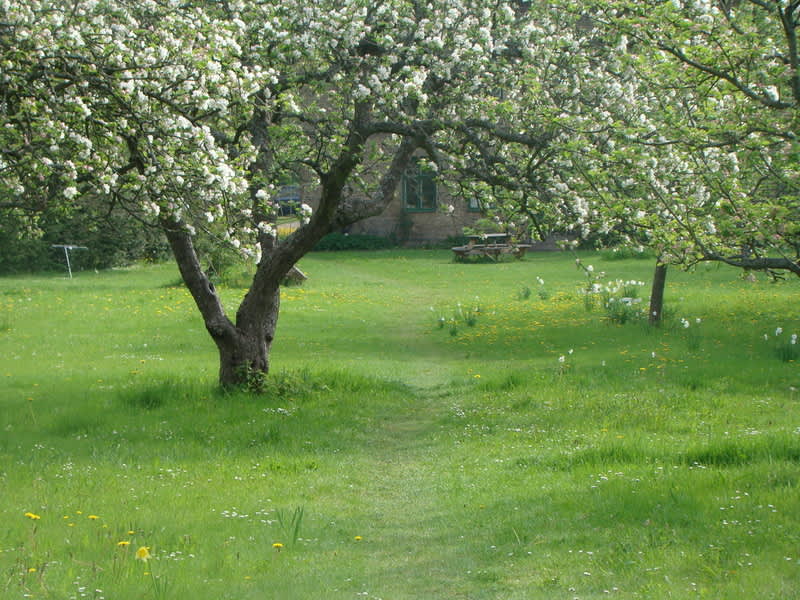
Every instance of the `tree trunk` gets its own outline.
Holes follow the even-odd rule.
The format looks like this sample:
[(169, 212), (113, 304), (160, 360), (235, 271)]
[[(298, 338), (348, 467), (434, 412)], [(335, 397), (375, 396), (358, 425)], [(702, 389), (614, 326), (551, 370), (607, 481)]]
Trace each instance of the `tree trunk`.
[(190, 235), (183, 224), (176, 220), (163, 221), (164, 230), (172, 248), (183, 279), (201, 313), (206, 328), (218, 348), (220, 360), (219, 381), (223, 387), (246, 385), (258, 386), (269, 370), (269, 351), (273, 340), (278, 317), (280, 298), (279, 282), (283, 274), (277, 275), (260, 286), (256, 292), (251, 289), (237, 312), (235, 324), (228, 318), (215, 288), (202, 269)]
[(664, 299), (664, 294), (667, 271), (667, 265), (657, 261), (655, 269), (651, 291), (649, 311), (649, 324), (656, 326), (661, 323)]
[(269, 353), (273, 341), (279, 313), (280, 293), (278, 286), (271, 293), (261, 298), (261, 305), (254, 311), (240, 310), (237, 314), (237, 321), (234, 336), (216, 339), (220, 359), (219, 382), (224, 387), (244, 386), (258, 389), (269, 370)]

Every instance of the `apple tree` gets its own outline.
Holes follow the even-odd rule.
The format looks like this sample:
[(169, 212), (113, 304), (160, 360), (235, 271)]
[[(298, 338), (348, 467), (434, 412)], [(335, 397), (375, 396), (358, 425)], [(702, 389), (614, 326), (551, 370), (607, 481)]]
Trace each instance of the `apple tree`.
[[(0, 209), (33, 219), (44, 205), (68, 211), (86, 201), (108, 203), (145, 227), (158, 227), (165, 233), (184, 281), (220, 354), (220, 384), (229, 386), (268, 372), (280, 301), (280, 283), (296, 262), (330, 231), (381, 211), (392, 198), (402, 173), (414, 153), (426, 154), (434, 164), (439, 160), (439, 139), (448, 149), (477, 136), (507, 139), (519, 135), (494, 114), (483, 112), (481, 98), (498, 93), (497, 85), (514, 85), (541, 37), (525, 2), (498, 0), (389, 0), (379, 3), (350, 0), (247, 2), (239, 0), (31, 0), (27, 2), (0, 1)], [(196, 241), (207, 234), (258, 263), (251, 284), (234, 315), (227, 314), (217, 290), (203, 268)], [(277, 238), (275, 191), (284, 181), (300, 181), (317, 191), (315, 201), (299, 207), (302, 226), (287, 238)], [(548, 137), (525, 132), (529, 145), (546, 144)]]

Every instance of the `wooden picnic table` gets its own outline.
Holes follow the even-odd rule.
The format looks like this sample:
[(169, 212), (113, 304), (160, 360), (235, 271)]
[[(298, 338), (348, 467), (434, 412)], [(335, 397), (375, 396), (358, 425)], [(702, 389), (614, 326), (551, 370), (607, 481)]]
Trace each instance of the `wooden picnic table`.
[(509, 234), (501, 233), (495, 233), (491, 234), (481, 234), (468, 236), (468, 243), (463, 246), (457, 246), (452, 248), (457, 260), (475, 256), (486, 256), (495, 261), (505, 254), (509, 254), (517, 258), (522, 258), (530, 245), (513, 243)]

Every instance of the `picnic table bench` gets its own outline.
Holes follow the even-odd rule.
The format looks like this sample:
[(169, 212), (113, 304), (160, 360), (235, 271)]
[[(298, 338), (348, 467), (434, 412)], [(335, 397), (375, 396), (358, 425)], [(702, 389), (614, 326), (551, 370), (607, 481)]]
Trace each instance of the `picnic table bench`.
[(508, 254), (516, 258), (522, 258), (526, 250), (532, 246), (525, 244), (512, 243), (508, 234), (500, 233), (491, 234), (469, 235), (467, 245), (453, 247), (452, 249), (457, 260), (462, 260), (469, 257), (480, 256), (485, 256), (496, 261), (503, 255)]

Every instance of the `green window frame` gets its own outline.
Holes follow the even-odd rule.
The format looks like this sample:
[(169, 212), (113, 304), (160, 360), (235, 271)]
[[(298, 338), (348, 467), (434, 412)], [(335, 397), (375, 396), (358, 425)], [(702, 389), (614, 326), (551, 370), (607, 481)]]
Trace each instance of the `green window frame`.
[(402, 196), (403, 208), (405, 212), (436, 212), (438, 200), (437, 189), (434, 171), (421, 165), (417, 160), (405, 170), (402, 179)]

